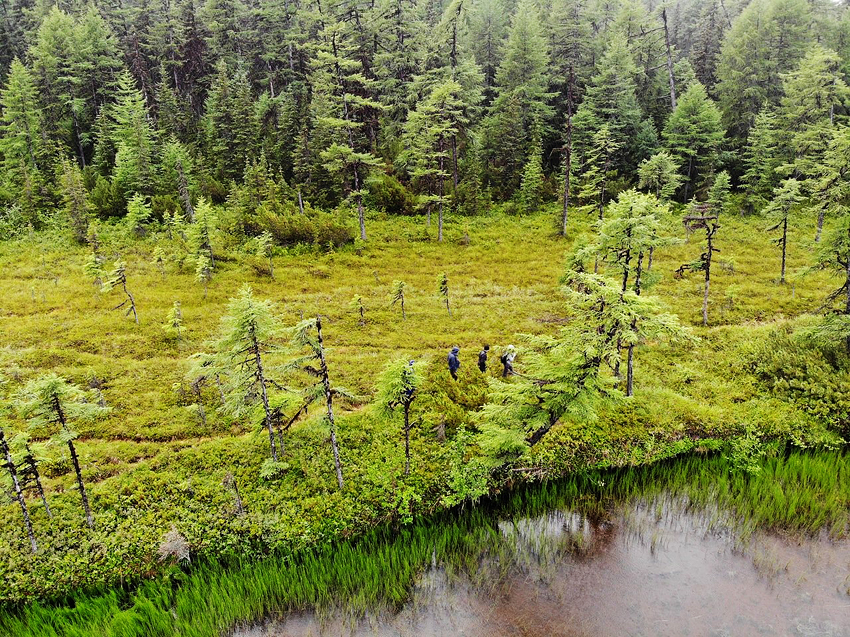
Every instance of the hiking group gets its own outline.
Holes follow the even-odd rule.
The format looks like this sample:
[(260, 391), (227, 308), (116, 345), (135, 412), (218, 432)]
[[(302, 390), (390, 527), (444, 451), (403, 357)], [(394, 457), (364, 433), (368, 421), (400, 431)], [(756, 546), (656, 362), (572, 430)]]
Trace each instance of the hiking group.
[[(500, 357), (499, 360), (503, 368), (502, 373), (502, 377), (506, 377), (514, 373), (513, 366), (513, 362), (516, 356), (516, 348), (512, 345), (508, 345)], [(451, 350), (448, 356), (448, 366), (449, 372), (453, 379), (457, 380), (457, 372), (460, 366), (459, 354), (460, 350), (459, 346), (454, 346)], [(490, 346), (485, 344), (484, 347), (478, 355), (478, 368), (483, 373), (487, 372), (487, 365)]]

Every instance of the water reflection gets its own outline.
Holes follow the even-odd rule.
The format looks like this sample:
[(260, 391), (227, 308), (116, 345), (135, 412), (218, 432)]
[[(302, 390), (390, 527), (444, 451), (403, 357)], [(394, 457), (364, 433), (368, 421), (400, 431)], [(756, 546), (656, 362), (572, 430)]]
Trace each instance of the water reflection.
[(459, 574), (447, 565), (434, 563), (421, 574), (407, 603), (397, 612), (377, 611), (360, 618), (340, 610), (322, 615), (306, 611), (234, 632), (236, 637), (379, 636), (533, 637), (676, 636), (755, 636), (850, 637), (850, 544), (823, 539), (796, 542), (761, 532), (742, 540), (718, 522), (717, 515), (691, 513), (682, 501), (663, 500), (626, 504), (602, 519), (591, 519), (574, 511), (551, 511), (537, 518), (500, 521), (501, 547), (486, 554), (473, 574)]

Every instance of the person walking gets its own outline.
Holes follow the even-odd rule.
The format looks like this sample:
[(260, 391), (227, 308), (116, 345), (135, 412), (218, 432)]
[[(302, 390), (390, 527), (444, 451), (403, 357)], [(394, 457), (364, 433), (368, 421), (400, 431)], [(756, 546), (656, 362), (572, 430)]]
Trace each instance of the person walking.
[(503, 372), (502, 376), (506, 377), (514, 374), (513, 366), (513, 362), (516, 356), (516, 351), (514, 345), (509, 345), (501, 356), (500, 360), (503, 366)]
[(453, 379), (457, 381), (457, 371), (460, 366), (460, 362), (458, 356), (460, 347), (456, 346), (451, 349), (451, 350), (448, 356), (448, 365), (449, 371)]
[(484, 373), (486, 372), (487, 364), (488, 354), (490, 346), (485, 344), (483, 350), (479, 353), (478, 358), (478, 367), (481, 372)]

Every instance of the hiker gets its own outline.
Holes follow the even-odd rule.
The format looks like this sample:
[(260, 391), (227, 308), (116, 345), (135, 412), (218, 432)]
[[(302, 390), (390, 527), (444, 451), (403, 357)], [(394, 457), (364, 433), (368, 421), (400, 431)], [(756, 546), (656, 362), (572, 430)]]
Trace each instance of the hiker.
[(448, 358), (448, 363), (449, 371), (453, 379), (457, 381), (457, 371), (460, 366), (460, 362), (458, 358), (459, 348), (460, 347), (456, 346), (451, 349), (450, 355), (449, 353)]
[(485, 344), (483, 350), (479, 353), (478, 358), (478, 365), (479, 369), (482, 373), (486, 372), (488, 353), (491, 346)]
[(503, 372), (502, 376), (506, 377), (514, 374), (513, 366), (513, 362), (516, 356), (516, 351), (514, 345), (509, 345), (500, 358), (500, 360), (503, 366)]

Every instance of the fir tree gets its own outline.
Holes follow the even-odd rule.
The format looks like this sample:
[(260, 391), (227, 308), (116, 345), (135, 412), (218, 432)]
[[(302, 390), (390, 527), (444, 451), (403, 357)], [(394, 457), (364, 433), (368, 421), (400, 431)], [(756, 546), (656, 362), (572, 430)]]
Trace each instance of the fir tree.
[(666, 151), (660, 151), (642, 162), (638, 169), (639, 187), (653, 193), (659, 200), (668, 201), (673, 197), (683, 180), (679, 174), (680, 166), (674, 158)]
[(163, 330), (168, 338), (174, 339), (179, 341), (182, 337), (183, 321), (182, 309), (180, 301), (174, 301), (174, 302), (166, 317), (165, 323), (163, 325)]

